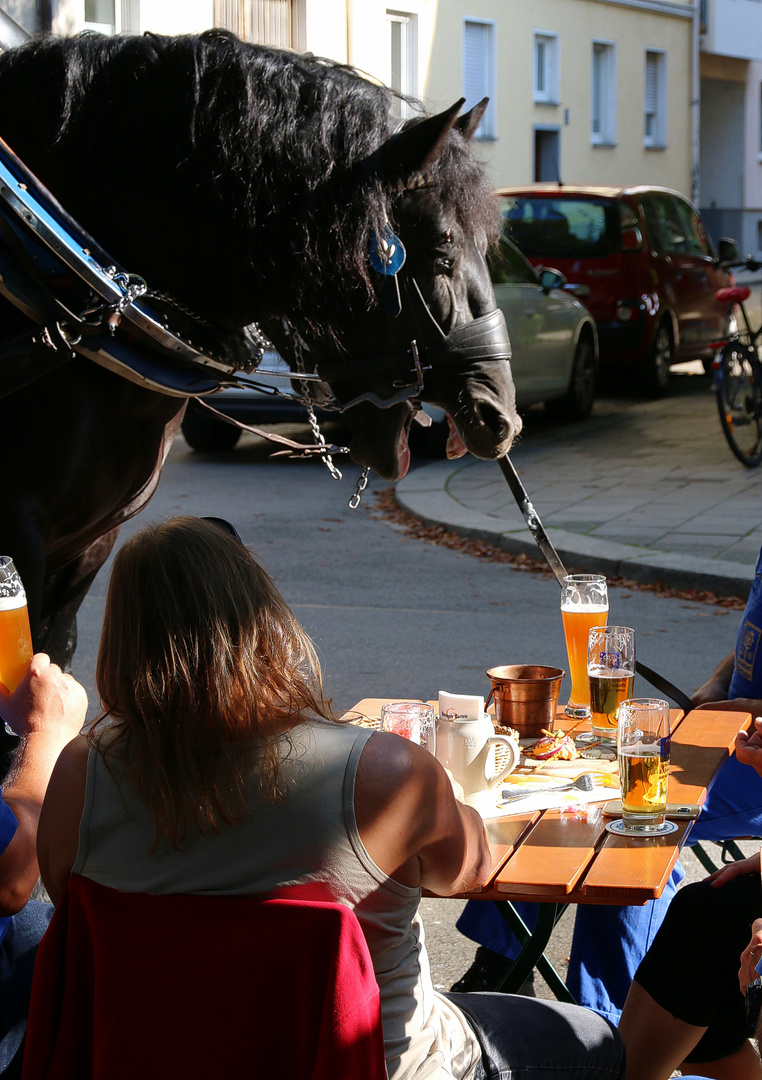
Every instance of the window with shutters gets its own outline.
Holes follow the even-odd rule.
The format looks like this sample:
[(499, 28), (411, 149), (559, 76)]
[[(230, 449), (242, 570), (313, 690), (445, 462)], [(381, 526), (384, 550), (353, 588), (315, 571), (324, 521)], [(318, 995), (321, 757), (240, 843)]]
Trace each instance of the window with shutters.
[(533, 91), (533, 100), (540, 104), (558, 104), (559, 98), (559, 37), (556, 33), (535, 31), (534, 36)]
[[(399, 11), (387, 10), (386, 15), (389, 38), (390, 71), (389, 85), (402, 96), (415, 98), (418, 96), (417, 73), (417, 15)], [(396, 100), (393, 104), (393, 113), (401, 118), (406, 118), (414, 113), (404, 100)]]
[(214, 0), (214, 25), (231, 31), (244, 40), (284, 48), (296, 48), (296, 21), (294, 7), (294, 0)]
[(666, 53), (661, 51), (647, 50), (645, 56), (644, 115), (644, 146), (651, 148), (663, 148), (666, 144), (666, 103), (667, 99), (666, 86)]
[(616, 45), (610, 42), (594, 41), (592, 47), (591, 125), (591, 141), (594, 145), (611, 146), (616, 144)]
[(464, 109), (470, 109), (485, 97), (489, 97), (490, 101), (475, 135), (477, 139), (496, 139), (495, 77), (496, 65), (496, 27), (494, 21), (465, 18), (463, 22), (463, 95), (466, 100)]

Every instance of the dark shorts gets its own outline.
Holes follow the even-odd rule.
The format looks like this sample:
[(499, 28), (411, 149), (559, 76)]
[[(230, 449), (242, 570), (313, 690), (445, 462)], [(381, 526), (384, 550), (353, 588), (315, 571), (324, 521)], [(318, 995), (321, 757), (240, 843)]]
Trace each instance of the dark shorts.
[(759, 873), (735, 879), (721, 888), (713, 888), (708, 880), (689, 885), (678, 891), (648, 952), (638, 968), (635, 979), (660, 1005), (677, 1018), (692, 1025), (709, 1028), (687, 1060), (695, 1063), (715, 1061), (736, 1052), (753, 1033), (745, 1018), (745, 1005), (738, 981), (741, 954), (749, 943), (753, 921), (762, 915), (762, 884)]

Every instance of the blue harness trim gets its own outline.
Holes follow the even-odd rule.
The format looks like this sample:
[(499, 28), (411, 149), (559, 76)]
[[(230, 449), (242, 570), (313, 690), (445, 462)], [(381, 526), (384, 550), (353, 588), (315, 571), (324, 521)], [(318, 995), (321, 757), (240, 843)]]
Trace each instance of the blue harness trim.
[[(180, 309), (168, 298), (151, 293), (143, 280), (124, 271), (74, 220), (8, 146), (0, 138), (0, 293), (36, 325), (29, 335), (29, 370), (24, 374), (17, 365), (13, 373), (6, 371), (4, 361), (10, 352), (17, 361), (19, 338), (0, 347), (0, 375), (3, 396), (78, 353), (145, 387), (177, 397), (205, 395), (237, 382), (235, 372), (253, 370), (261, 360), (265, 347), (244, 333), (226, 334)], [(53, 352), (47, 359), (40, 349), (45, 346)]]

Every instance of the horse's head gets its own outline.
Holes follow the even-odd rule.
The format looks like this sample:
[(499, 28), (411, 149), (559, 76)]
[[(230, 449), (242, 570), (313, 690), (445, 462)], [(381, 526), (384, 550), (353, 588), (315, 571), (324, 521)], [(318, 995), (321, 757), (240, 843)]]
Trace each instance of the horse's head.
[[(370, 167), (390, 191), (388, 233), (372, 237), (370, 259), (377, 300), (376, 308), (341, 329), (342, 356), (317, 363), (319, 371), (347, 412), (353, 460), (392, 480), (404, 476), (409, 466), (408, 431), (422, 401), (443, 408), (451, 421), (447, 456), (457, 457), (469, 451), (486, 460), (505, 455), (521, 428), (510, 370), (510, 345), (503, 317), (497, 307), (486, 261), (487, 248), (497, 232), (496, 210), (484, 176), (466, 146), (486, 107), (486, 101), (459, 119), (460, 102), (443, 114), (415, 122), (389, 138), (371, 158)], [(400, 241), (405, 253), (405, 263), (393, 274), (401, 254)]]

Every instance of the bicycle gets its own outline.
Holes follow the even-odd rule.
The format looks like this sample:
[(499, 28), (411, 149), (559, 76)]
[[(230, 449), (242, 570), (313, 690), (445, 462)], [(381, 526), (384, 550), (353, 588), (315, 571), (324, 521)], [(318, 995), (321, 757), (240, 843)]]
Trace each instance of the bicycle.
[[(747, 286), (734, 285), (717, 290), (715, 297), (721, 304), (736, 305), (743, 319), (743, 328), (739, 329), (737, 320), (728, 337), (716, 344), (717, 351), (712, 365), (714, 389), (722, 428), (731, 450), (738, 460), (746, 467), (757, 467), (762, 461), (762, 366), (759, 355), (758, 341), (762, 333), (762, 325), (756, 330), (752, 329), (744, 304), (751, 294)], [(742, 266), (752, 271), (760, 269), (762, 264), (748, 256), (743, 262), (726, 264), (730, 266)]]

